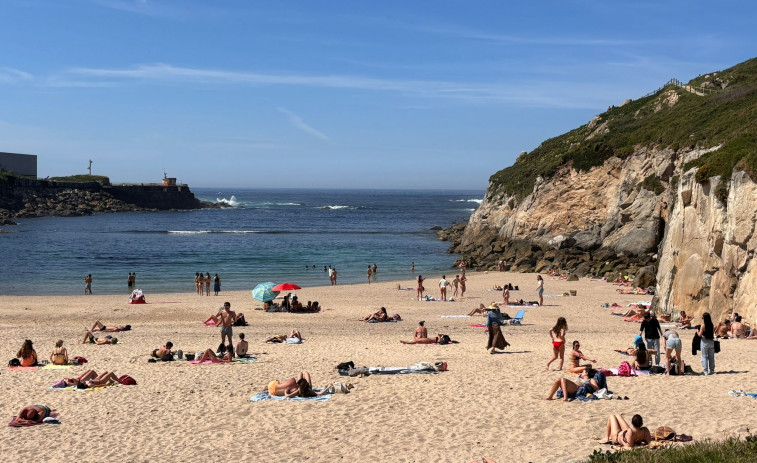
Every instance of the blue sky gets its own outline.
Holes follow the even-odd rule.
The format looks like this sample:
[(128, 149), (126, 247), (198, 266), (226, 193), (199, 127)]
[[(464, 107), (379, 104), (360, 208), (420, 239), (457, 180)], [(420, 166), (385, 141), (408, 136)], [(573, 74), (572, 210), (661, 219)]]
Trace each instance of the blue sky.
[(40, 177), (83, 173), (90, 158), (94, 173), (110, 176), (113, 181), (151, 182), (160, 180), (163, 170), (192, 186), (231, 187), (440, 188), (486, 188), (489, 175), (513, 163), (519, 152), (533, 150), (543, 140), (581, 125), (611, 105), (643, 95), (674, 77), (684, 80), (733, 65), (755, 55), (757, 7), (754, 2), (682, 2), (559, 1), (519, 2), (488, 1), (367, 1), (0, 0), (0, 151), (38, 154)]

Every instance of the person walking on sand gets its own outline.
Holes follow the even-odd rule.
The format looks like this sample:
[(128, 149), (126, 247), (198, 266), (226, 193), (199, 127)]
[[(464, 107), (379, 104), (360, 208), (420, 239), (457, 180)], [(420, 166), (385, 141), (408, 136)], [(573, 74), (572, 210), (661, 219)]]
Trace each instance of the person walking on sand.
[[(230, 302), (225, 302), (223, 308), (221, 308), (216, 316), (220, 323), (220, 330), (222, 338), (222, 345), (232, 345), (233, 337), (233, 326), (236, 319), (236, 313), (230, 310), (231, 305)], [(226, 342), (226, 337), (228, 337), (228, 343)]]
[(554, 327), (549, 332), (552, 340), (553, 352), (553, 356), (547, 364), (546, 369), (548, 372), (551, 363), (559, 357), (560, 361), (558, 370), (562, 370), (564, 361), (565, 343), (565, 336), (568, 328), (566, 319), (563, 317), (559, 317)]
[(464, 295), (466, 288), (466, 284), (467, 278), (464, 270), (461, 275), (459, 280), (460, 290), (460, 297), (462, 298)]
[(537, 275), (537, 291), (539, 299), (539, 306), (543, 306), (544, 281), (541, 275)]
[(332, 270), (331, 279), (332, 277), (332, 285), (337, 285), (337, 269), (334, 267)]
[(369, 264), (367, 271), (367, 279), (369, 285), (371, 281), (372, 272), (371, 267)]
[(697, 333), (701, 338), (700, 344), (701, 354), (701, 361), (704, 375), (712, 375), (715, 373), (714, 350), (714, 326), (709, 312), (705, 312), (702, 316), (703, 322)]
[(215, 296), (219, 296), (218, 295), (221, 289), (221, 280), (217, 272), (214, 276), (214, 290)]
[(660, 365), (660, 338), (663, 338), (662, 333), (661, 326), (655, 315), (653, 315), (649, 312), (646, 312), (643, 317), (643, 320), (640, 327), (640, 335), (644, 334), (647, 350), (655, 350), (655, 364)]
[(417, 280), (417, 292), (418, 300), (422, 300), (423, 298), (423, 292), (425, 289), (423, 286), (423, 282), (425, 279), (421, 276), (423, 275), (418, 275)]
[(454, 286), (453, 297), (457, 297), (458, 295), (458, 291), (459, 287), (460, 279), (459, 275), (456, 275), (452, 282), (453, 288)]
[(87, 295), (92, 295), (92, 283), (93, 279), (91, 274), (88, 274), (84, 279), (85, 285), (84, 294)]
[(447, 298), (447, 288), (450, 284), (446, 279), (446, 275), (443, 275), (441, 280), (439, 281), (439, 285), (441, 296), (441, 300), (446, 302)]

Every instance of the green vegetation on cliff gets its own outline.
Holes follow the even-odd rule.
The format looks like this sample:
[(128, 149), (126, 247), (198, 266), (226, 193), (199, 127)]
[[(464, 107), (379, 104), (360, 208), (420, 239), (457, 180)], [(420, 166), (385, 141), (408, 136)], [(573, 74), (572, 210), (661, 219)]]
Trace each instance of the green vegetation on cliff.
[[(728, 178), (734, 168), (744, 170), (757, 180), (757, 57), (726, 70), (692, 79), (688, 85), (693, 89), (701, 89), (703, 84), (709, 87), (716, 86), (719, 91), (699, 96), (678, 86), (670, 84), (647, 96), (610, 109), (587, 124), (557, 137), (546, 140), (535, 150), (519, 157), (513, 165), (490, 176), (491, 192), (502, 192), (522, 198), (531, 193), (537, 177), (549, 178), (563, 165), (570, 165), (577, 170), (586, 171), (603, 163), (613, 156), (624, 158), (632, 154), (637, 147), (681, 149), (707, 148), (723, 145), (719, 149), (686, 164), (685, 169), (699, 167), (697, 179), (703, 181), (712, 176), (718, 175)], [(650, 178), (643, 187), (658, 187)], [(725, 91), (718, 88), (727, 82)]]
[(109, 177), (105, 176), (93, 175), (82, 174), (78, 175), (75, 175), (59, 177), (52, 177), (48, 180), (59, 182), (69, 182), (78, 183), (95, 182), (99, 183), (103, 185), (110, 185)]

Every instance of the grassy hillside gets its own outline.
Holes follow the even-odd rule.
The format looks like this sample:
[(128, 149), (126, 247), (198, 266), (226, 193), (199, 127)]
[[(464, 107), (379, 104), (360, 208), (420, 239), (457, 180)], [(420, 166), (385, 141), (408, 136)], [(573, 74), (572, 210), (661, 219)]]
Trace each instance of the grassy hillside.
[[(600, 115), (592, 129), (585, 125), (557, 137), (546, 140), (532, 152), (519, 157), (513, 165), (494, 174), (489, 178), (496, 190), (521, 198), (531, 193), (537, 176), (550, 177), (560, 166), (570, 163), (578, 170), (586, 171), (613, 156), (623, 158), (632, 154), (635, 147), (680, 148), (708, 148), (722, 144), (722, 148), (686, 165), (685, 168), (699, 167), (698, 177), (700, 181), (715, 175), (728, 176), (734, 168), (745, 170), (756, 179), (757, 167), (757, 57), (720, 72), (701, 76), (688, 83), (697, 89), (705, 82), (716, 78), (729, 83), (725, 90), (704, 96), (698, 96), (671, 84), (650, 95), (630, 102), (620, 107), (615, 107)], [(671, 106), (662, 103), (673, 92), (677, 93), (678, 102)], [(606, 122), (607, 133), (598, 133), (588, 141), (586, 137)]]
[(59, 177), (52, 177), (48, 180), (59, 182), (71, 182), (80, 183), (93, 182), (97, 182), (103, 185), (110, 185), (109, 177), (105, 176), (93, 175), (81, 174), (79, 175), (75, 175)]

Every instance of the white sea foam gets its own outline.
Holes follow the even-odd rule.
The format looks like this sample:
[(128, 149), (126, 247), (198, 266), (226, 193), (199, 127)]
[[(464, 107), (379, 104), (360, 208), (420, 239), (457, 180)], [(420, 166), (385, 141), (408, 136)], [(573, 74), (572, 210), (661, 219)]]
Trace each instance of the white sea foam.
[(355, 207), (344, 205), (325, 205), (327, 206), (322, 206), (321, 209), (330, 210), (347, 209), (351, 209)]
[(260, 233), (259, 231), (247, 230), (168, 230), (167, 233), (172, 234), (185, 234), (189, 235), (198, 234), (209, 234), (213, 233), (224, 234), (243, 234)]
[(456, 200), (451, 200), (449, 201), (456, 202), (474, 202), (478, 204), (481, 204), (483, 200), (484, 199), (458, 199)]
[(217, 198), (216, 202), (226, 204), (230, 206), (236, 207), (240, 205), (238, 201), (237, 200), (236, 196), (232, 195), (229, 199), (223, 198)]

